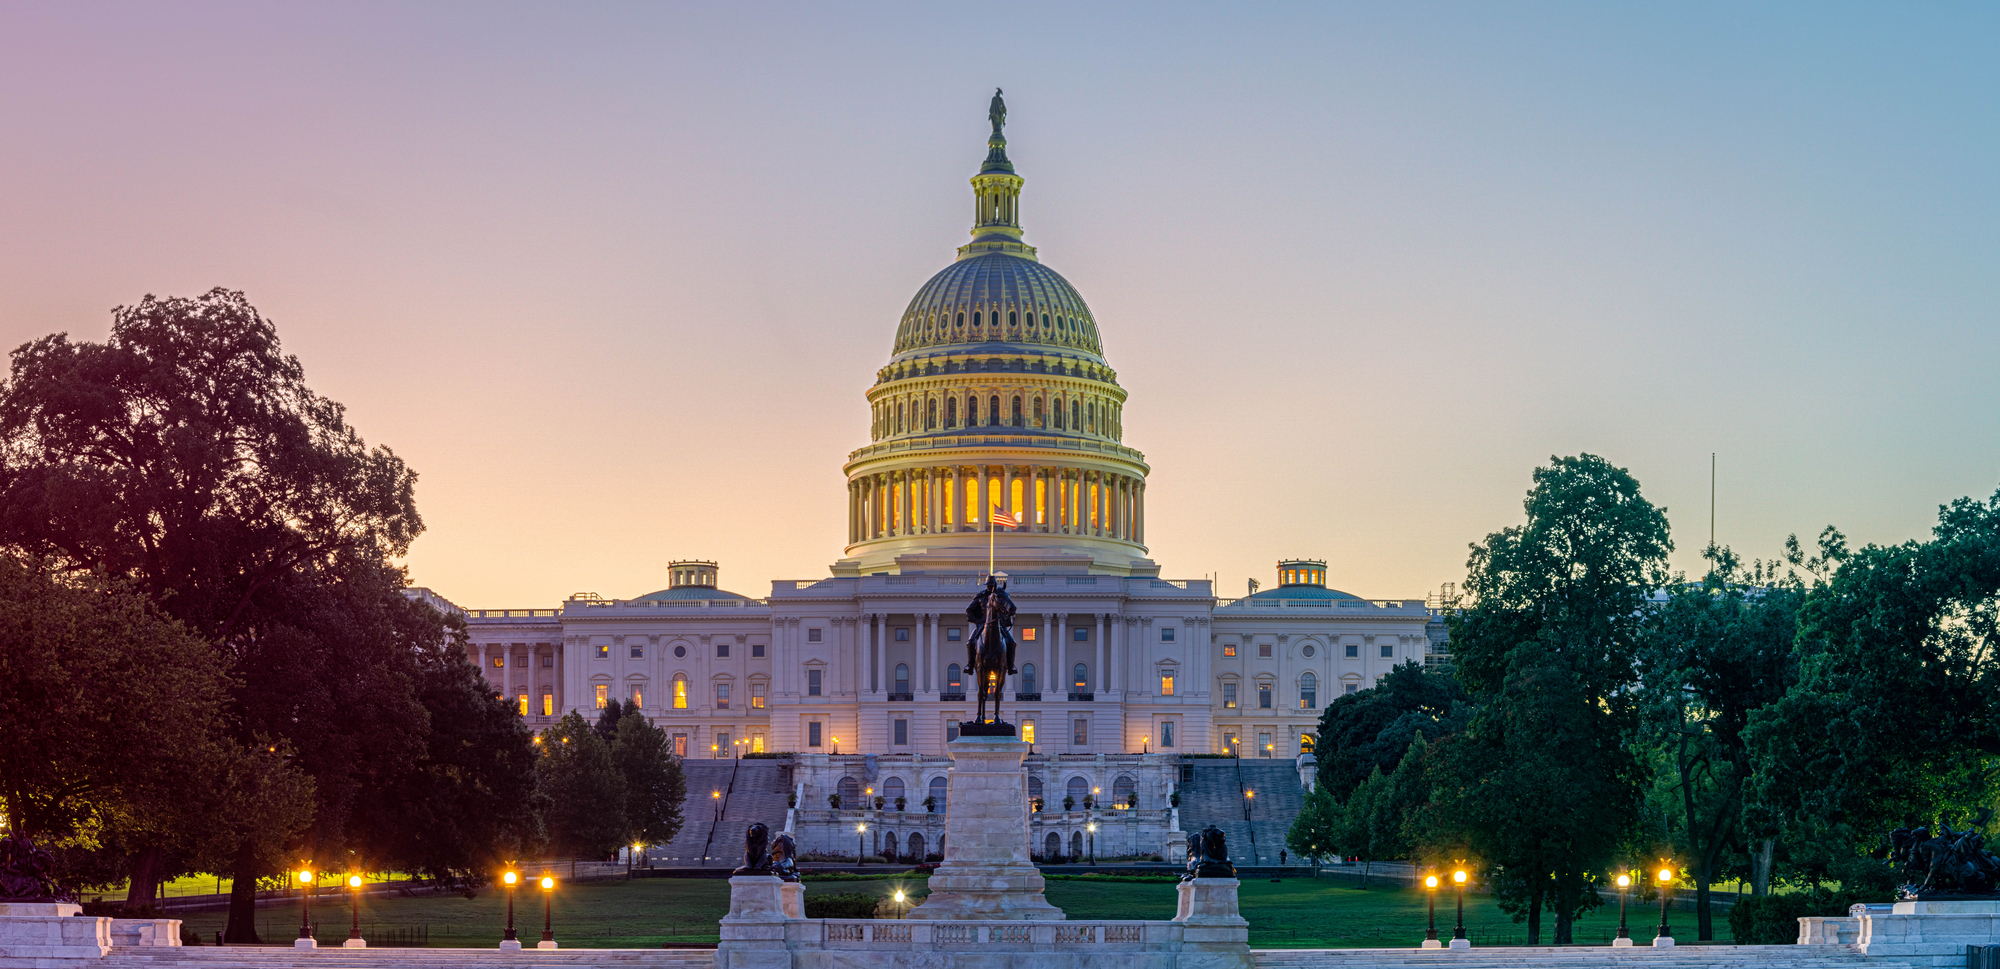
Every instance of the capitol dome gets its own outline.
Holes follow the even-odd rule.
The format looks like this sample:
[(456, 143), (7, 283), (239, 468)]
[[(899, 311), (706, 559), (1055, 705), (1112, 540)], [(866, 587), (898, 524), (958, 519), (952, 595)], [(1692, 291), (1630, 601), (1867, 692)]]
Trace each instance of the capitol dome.
[(836, 575), (918, 571), (983, 572), (989, 567), (988, 530), (993, 564), (1015, 571), (1157, 574), (1157, 566), (1144, 556), (1144, 457), (1122, 443), (1125, 392), (1105, 357), (1097, 321), (1079, 292), (1024, 242), (1018, 203), (1023, 181), (1006, 155), (1005, 106), (995, 93), (987, 158), (973, 179), (975, 215), (971, 241), (958, 249), (957, 258), (921, 286), (899, 319), (890, 357), (869, 390), (871, 445), (853, 452), (845, 468), (850, 482), (848, 557), (834, 566)]

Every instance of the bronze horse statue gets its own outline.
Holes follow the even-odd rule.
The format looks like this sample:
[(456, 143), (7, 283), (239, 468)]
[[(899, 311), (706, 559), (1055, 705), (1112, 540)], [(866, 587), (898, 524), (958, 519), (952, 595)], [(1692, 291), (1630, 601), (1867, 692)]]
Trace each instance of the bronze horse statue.
[(1016, 643), (1010, 632), (1016, 609), (1005, 587), (989, 574), (984, 587), (967, 607), (966, 614), (972, 625), (972, 634), (967, 642), (968, 656), (966, 667), (974, 675), (977, 692), (976, 721), (961, 727), (961, 734), (1013, 736), (1013, 728), (1000, 719), (1000, 702), (1007, 678), (1016, 672), (1014, 666)]

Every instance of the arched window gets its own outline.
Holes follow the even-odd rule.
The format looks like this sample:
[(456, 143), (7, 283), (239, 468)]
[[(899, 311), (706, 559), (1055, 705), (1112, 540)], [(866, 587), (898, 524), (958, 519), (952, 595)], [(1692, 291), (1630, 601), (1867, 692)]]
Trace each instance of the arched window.
[(981, 326), (982, 314), (979, 312), (974, 312), (972, 320), (972, 325), (976, 328)]
[(1023, 413), (1022, 400), (1018, 395), (1012, 398), (1012, 418), (1011, 422), (1014, 427), (1023, 427)]
[(1118, 805), (1127, 805), (1136, 792), (1136, 780), (1131, 774), (1120, 774), (1114, 779), (1113, 792), (1113, 804)]
[(1079, 662), (1073, 666), (1073, 691), (1078, 693), (1089, 692), (1088, 681), (1088, 672), (1086, 664)]
[(935, 399), (929, 399), (926, 404), (926, 430), (935, 429), (937, 425), (937, 404)]
[(1048, 314), (1045, 313), (1041, 315), (1041, 326), (1044, 331), (1050, 329), (1050, 318)]
[(1083, 430), (1081, 403), (1072, 399), (1071, 404), (1071, 427), (1078, 430)]
[(904, 781), (899, 777), (891, 776), (884, 781), (883, 788), (884, 795), (892, 804), (895, 798), (905, 796), (906, 790)]
[(1094, 434), (1096, 430), (1096, 413), (1095, 402), (1093, 401), (1086, 405), (1085, 412), (1085, 430)]
[(976, 396), (967, 398), (965, 427), (979, 426), (979, 411), (978, 400)]
[(843, 807), (852, 808), (860, 807), (861, 788), (857, 779), (852, 776), (843, 776), (838, 783), (838, 792), (843, 803)]
[(1031, 693), (1037, 692), (1036, 681), (1036, 671), (1034, 663), (1027, 663), (1021, 667), (1020, 678), (1020, 692)]
[(955, 428), (957, 425), (957, 402), (956, 398), (950, 398), (946, 402), (945, 428)]
[(940, 814), (945, 813), (948, 787), (946, 778), (942, 776), (932, 777), (928, 785), (928, 796), (936, 798), (936, 812)]
[(898, 664), (895, 669), (895, 693), (910, 693), (909, 668), (907, 664)]
[(959, 312), (956, 317), (956, 326), (962, 329), (965, 325), (965, 315), (963, 312)]
[(1089, 794), (1090, 785), (1087, 779), (1080, 775), (1071, 777), (1067, 782), (1065, 794), (1074, 800), (1080, 808), (1084, 798)]
[(674, 709), (688, 709), (688, 683), (686, 677), (681, 674), (676, 674), (673, 681), (673, 694), (672, 705)]
[(926, 860), (925, 843), (923, 835), (917, 832), (911, 832), (908, 837), (908, 852), (905, 860), (912, 863), (920, 863)]
[(1000, 425), (1002, 420), (1001, 400), (999, 396), (995, 395), (990, 398), (988, 414), (988, 423), (991, 425)]
[(1033, 426), (1039, 428), (1044, 426), (1044, 401), (1039, 397), (1034, 400), (1033, 411)]
[(1042, 797), (1044, 793), (1044, 785), (1040, 775), (1030, 774), (1028, 777), (1028, 792), (1031, 798), (1036, 797)]
[(1302, 674), (1299, 681), (1300, 689), (1300, 708), (1305, 709), (1316, 709), (1316, 675), (1308, 670)]
[(948, 665), (946, 673), (946, 692), (957, 693), (964, 693), (962, 671), (959, 664), (953, 663)]
[(1008, 314), (1008, 325), (1011, 327), (1018, 325), (1017, 313), (1011, 310)]
[(1079, 831), (1072, 832), (1070, 843), (1070, 856), (1073, 860), (1084, 858), (1084, 842), (1083, 833)]

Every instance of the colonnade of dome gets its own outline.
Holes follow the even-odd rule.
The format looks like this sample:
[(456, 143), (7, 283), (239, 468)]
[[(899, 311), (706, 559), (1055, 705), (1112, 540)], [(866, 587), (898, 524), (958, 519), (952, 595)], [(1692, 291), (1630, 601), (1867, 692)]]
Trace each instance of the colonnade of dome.
[(914, 536), (983, 532), (987, 526), (987, 509), (1000, 508), (1021, 523), (1016, 528), (1003, 528), (1002, 534), (1018, 533), (1085, 536), (1142, 545), (1144, 540), (1144, 476), (1110, 470), (1040, 465), (975, 465), (949, 464), (882, 470), (855, 477), (849, 481), (849, 543)]

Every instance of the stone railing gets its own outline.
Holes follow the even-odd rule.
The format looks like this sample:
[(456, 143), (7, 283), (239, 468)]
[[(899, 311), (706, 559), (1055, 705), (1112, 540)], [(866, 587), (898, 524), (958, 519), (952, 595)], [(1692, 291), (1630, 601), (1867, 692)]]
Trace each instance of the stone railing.
[(898, 951), (1002, 944), (1085, 948), (1124, 945), (1170, 945), (1184, 942), (1186, 923), (1162, 921), (958, 921), (808, 919), (787, 921), (786, 940), (788, 944), (844, 949), (870, 949), (882, 943)]

